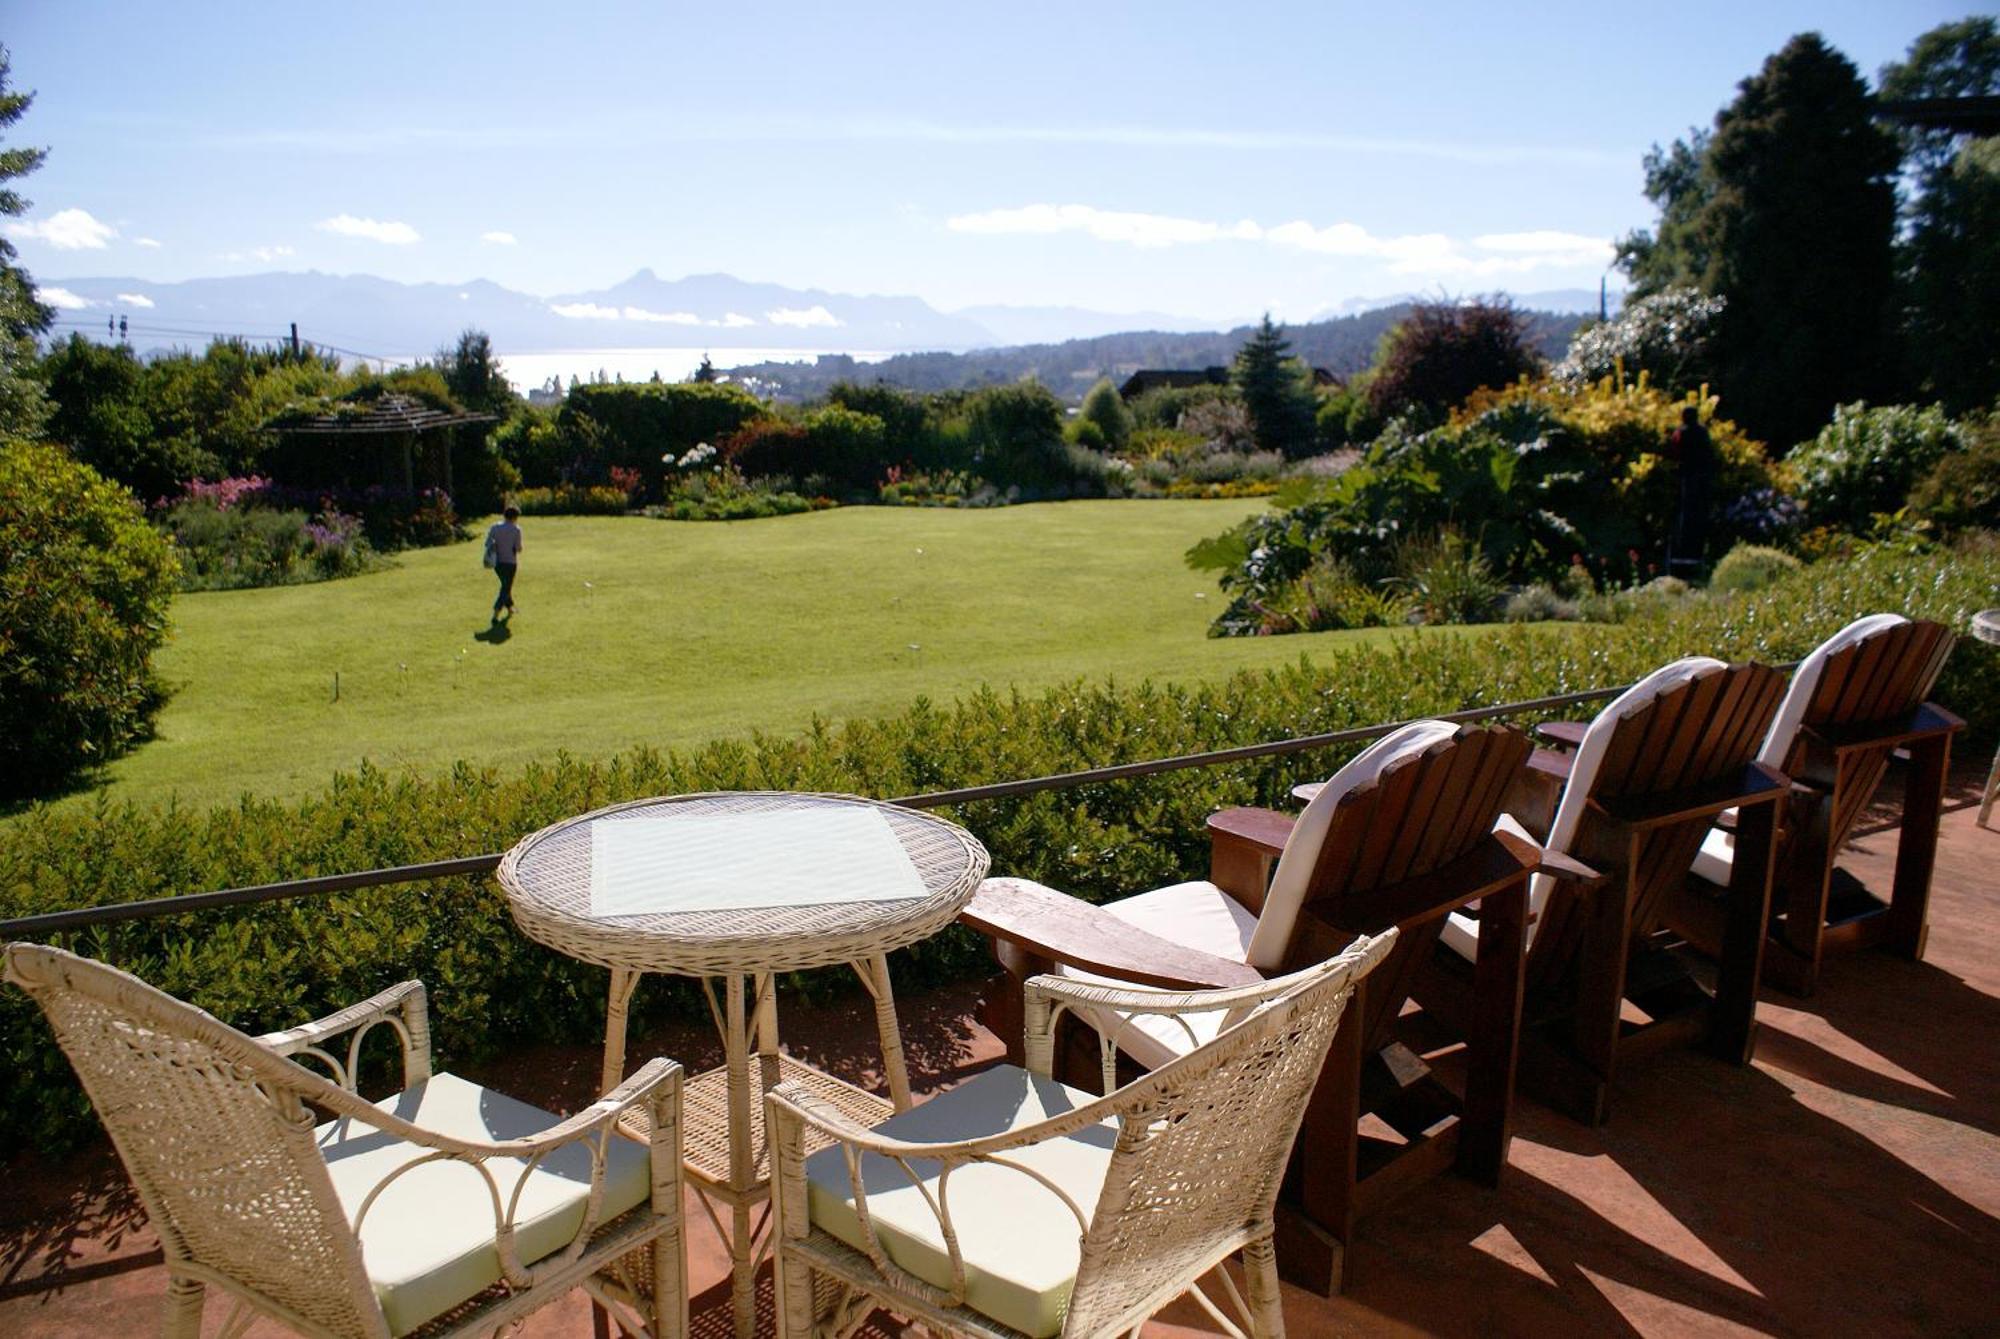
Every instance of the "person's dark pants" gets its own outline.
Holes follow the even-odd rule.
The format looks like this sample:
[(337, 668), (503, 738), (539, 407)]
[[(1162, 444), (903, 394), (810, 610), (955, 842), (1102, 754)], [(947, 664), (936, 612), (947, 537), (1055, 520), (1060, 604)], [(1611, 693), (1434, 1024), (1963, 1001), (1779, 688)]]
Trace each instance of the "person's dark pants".
[(511, 592), (518, 565), (514, 563), (497, 563), (494, 568), (499, 580), (499, 589), (493, 610), (497, 614), (503, 607), (511, 611), (514, 607)]

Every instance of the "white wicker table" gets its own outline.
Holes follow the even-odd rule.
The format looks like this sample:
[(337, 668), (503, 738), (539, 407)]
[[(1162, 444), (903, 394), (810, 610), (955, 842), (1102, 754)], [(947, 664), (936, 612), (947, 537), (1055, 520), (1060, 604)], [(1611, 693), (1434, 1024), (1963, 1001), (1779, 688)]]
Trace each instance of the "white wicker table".
[[(760, 1252), (750, 1213), (770, 1194), (762, 1092), (782, 1081), (800, 1081), (867, 1125), (911, 1104), (885, 955), (945, 928), (971, 898), (990, 865), (985, 848), (965, 830), (933, 815), (857, 797), (779, 792), (723, 792), (661, 798), (608, 807), (559, 822), (524, 839), (507, 853), (497, 871), (516, 923), (527, 936), (570, 956), (611, 969), (602, 1092), (624, 1076), (626, 1025), (630, 998), (644, 972), (700, 977), (723, 1042), (726, 1063), (686, 1084), (683, 1129), (687, 1171), (703, 1198), (730, 1206), (735, 1333), (748, 1339), (754, 1323), (754, 1273)], [(879, 813), (922, 881), (923, 895), (894, 901), (865, 900), (829, 865), (823, 901), (791, 906), (755, 906), (756, 891), (745, 889), (745, 906), (608, 916), (592, 913), (593, 825), (640, 819), (757, 817), (781, 833), (788, 816), (858, 810)], [(891, 1101), (885, 1101), (779, 1053), (774, 981), (778, 973), (838, 964), (851, 965), (874, 999)], [(644, 828), (640, 843), (672, 840), (673, 824)]]

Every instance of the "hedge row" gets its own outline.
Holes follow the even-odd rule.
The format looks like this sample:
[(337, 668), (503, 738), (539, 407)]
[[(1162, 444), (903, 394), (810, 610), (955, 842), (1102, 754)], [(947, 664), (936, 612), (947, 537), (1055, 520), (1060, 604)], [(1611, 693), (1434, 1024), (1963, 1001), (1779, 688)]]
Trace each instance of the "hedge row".
[[(1180, 754), (1616, 684), (1683, 653), (1789, 661), (1859, 613), (1893, 609), (1963, 625), (2000, 584), (2000, 558), (1880, 553), (1805, 570), (1756, 595), (1715, 599), (1613, 627), (1509, 627), (1486, 633), (1416, 630), (1386, 647), (1357, 649), (1204, 686), (1078, 683), (1033, 695), (984, 690), (949, 706), (920, 700), (898, 715), (778, 736), (723, 741), (682, 755), (639, 750), (602, 763), (563, 757), (515, 772), (462, 765), (430, 777), (365, 770), (302, 802), (251, 800), (205, 812), (98, 805), (28, 812), (0, 832), (0, 917), (496, 851), (555, 819), (630, 797), (705, 789), (797, 788), (893, 796)], [(248, 1030), (287, 1026), (414, 974), (430, 983), (442, 1063), (536, 1040), (588, 1041), (602, 1034), (603, 975), (531, 943), (516, 932), (492, 880), (464, 878), (113, 926), (63, 937), (70, 948), (114, 962)], [(1280, 803), (1301, 773), (1327, 773), (1343, 759), (1330, 750), (961, 806), (949, 813), (988, 844), (996, 867), (1099, 899), (1175, 880), (1202, 867), (1202, 818), (1224, 803)], [(0, 991), (0, 1068), (10, 1076), (0, 1114), (0, 1152), (26, 1144), (54, 1151), (87, 1137), (95, 1126), (44, 1026), (18, 992)], [(2000, 654), (1967, 640), (1955, 655), (1937, 694), (1989, 735), (2000, 723)], [(903, 954), (896, 973), (904, 987), (984, 970), (971, 936), (953, 931)], [(652, 1015), (700, 1008), (689, 988), (652, 982), (637, 1003)], [(808, 995), (832, 985), (794, 981)]]

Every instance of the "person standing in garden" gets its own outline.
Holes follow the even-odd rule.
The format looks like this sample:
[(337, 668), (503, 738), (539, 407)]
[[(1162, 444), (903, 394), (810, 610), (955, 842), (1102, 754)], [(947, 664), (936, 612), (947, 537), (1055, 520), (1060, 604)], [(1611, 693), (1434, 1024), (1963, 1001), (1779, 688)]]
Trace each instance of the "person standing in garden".
[(503, 511), (503, 519), (490, 527), (486, 537), (485, 564), (494, 570), (498, 578), (499, 585), (492, 616), (497, 622), (504, 607), (510, 616), (514, 610), (512, 588), (522, 547), (522, 531), (518, 524), (519, 508), (509, 504)]
[(1700, 574), (1706, 542), (1707, 516), (1715, 471), (1716, 457), (1712, 438), (1700, 421), (1698, 406), (1690, 404), (1682, 408), (1680, 426), (1668, 433), (1665, 454), (1677, 463), (1678, 501), (1668, 548), (1667, 573), (1690, 581)]

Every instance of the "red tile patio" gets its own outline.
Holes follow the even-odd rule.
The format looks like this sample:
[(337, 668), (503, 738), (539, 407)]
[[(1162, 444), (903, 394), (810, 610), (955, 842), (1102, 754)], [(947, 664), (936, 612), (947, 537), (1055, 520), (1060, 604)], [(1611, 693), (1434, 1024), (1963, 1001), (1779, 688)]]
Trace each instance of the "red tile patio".
[[(2000, 835), (1974, 826), (1974, 767), (1961, 766), (1941, 836), (1927, 961), (1915, 964), (1872, 953), (1836, 960), (1809, 1001), (1765, 991), (1755, 1065), (1740, 1071), (1687, 1052), (1634, 1068), (1621, 1082), (1610, 1123), (1594, 1131), (1522, 1100), (1509, 1173), (1497, 1192), (1447, 1178), (1431, 1182), (1362, 1224), (1347, 1295), (1330, 1301), (1288, 1287), (1285, 1314), (1293, 1335), (2000, 1335)], [(14, 1166), (0, 1201), (0, 1334), (17, 1338), (154, 1333), (164, 1281), (156, 1242), (104, 1151), (56, 1167)], [(949, 1084), (994, 1059), (1000, 1047), (976, 1021), (979, 986), (905, 997), (906, 1048), (920, 1088)], [(819, 1065), (867, 1083), (872, 1055), (844, 1039), (872, 1037), (872, 1015), (859, 1002), (787, 1013), (788, 1044)], [(597, 1063), (586, 1049), (540, 1051), (480, 1077), (549, 1106), (585, 1100)], [(726, 1255), (691, 1205), (696, 1334), (727, 1335)], [(713, 1039), (688, 1031), (641, 1038), (631, 1054), (670, 1053), (697, 1070), (717, 1061)], [(1886, 887), (1894, 837), (1878, 832), (1859, 838), (1844, 862), (1865, 880)], [(588, 1310), (577, 1295), (529, 1324), (533, 1336), (589, 1335)], [(1193, 1308), (1168, 1317), (1206, 1330)]]

